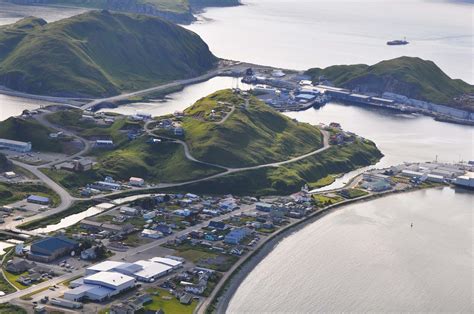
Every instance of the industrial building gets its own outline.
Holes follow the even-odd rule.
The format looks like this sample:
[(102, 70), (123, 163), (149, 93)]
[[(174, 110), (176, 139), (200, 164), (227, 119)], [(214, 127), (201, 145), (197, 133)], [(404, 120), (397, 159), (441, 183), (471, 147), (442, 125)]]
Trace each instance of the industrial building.
[(454, 184), (459, 186), (467, 188), (474, 189), (474, 174), (473, 172), (469, 172), (464, 175), (460, 176), (458, 176), (453, 182)]
[(60, 236), (55, 237), (51, 237), (42, 239), (35, 242), (31, 245), (31, 249), (28, 253), (28, 258), (35, 261), (47, 263), (53, 261), (58, 258), (68, 254), (78, 246), (78, 243), (75, 241), (66, 237)]
[(31, 195), (27, 197), (27, 202), (36, 204), (45, 205), (49, 205), (50, 201), (51, 200), (47, 197), (44, 197), (36, 195)]
[(0, 149), (5, 149), (9, 150), (23, 153), (30, 152), (32, 149), (32, 143), (30, 142), (24, 142), (6, 139), (0, 139)]
[(135, 278), (116, 272), (103, 271), (88, 276), (82, 279), (82, 283), (78, 281), (71, 282), (71, 286), (77, 286), (65, 292), (63, 297), (67, 300), (72, 301), (80, 301), (86, 299), (96, 301), (103, 301), (115, 295), (133, 288), (135, 286), (136, 282)]
[(182, 266), (183, 262), (177, 259), (157, 257), (147, 260), (141, 260), (133, 263), (129, 263), (113, 261), (107, 261), (91, 266), (86, 269), (86, 275), (91, 275), (103, 272), (116, 272), (133, 277), (137, 280), (145, 282), (152, 282), (158, 278), (161, 277)]

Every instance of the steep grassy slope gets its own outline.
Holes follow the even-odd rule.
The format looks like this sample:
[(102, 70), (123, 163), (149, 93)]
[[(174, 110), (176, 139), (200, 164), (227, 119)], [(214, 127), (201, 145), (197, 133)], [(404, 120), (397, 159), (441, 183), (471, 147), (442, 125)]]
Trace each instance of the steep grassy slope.
[(35, 120), (29, 119), (16, 118), (12, 117), (4, 121), (0, 122), (0, 138), (4, 138), (14, 140), (28, 142), (32, 143), (33, 150), (38, 151), (57, 152), (59, 153), (67, 151), (67, 139), (61, 140), (49, 138), (49, 134), (54, 131), (42, 125)]
[(87, 8), (104, 9), (120, 12), (142, 14), (161, 17), (177, 23), (190, 23), (195, 20), (193, 12), (206, 7), (217, 6), (233, 6), (241, 4), (238, 0), (129, 0), (125, 1), (121, 0), (8, 0), (13, 3), (27, 5), (43, 4), (70, 6)]
[(123, 90), (133, 90), (172, 80), (196, 76), (210, 69), (215, 65), (216, 59), (209, 50), (207, 45), (194, 33), (158, 18), (145, 16), (134, 16), (103, 11), (92, 11), (80, 15), (48, 24), (41, 20), (31, 18), (0, 28), (0, 84), (21, 91), (38, 94), (81, 96), (102, 96), (116, 94)]
[(411, 98), (428, 101), (440, 104), (444, 104), (463, 109), (474, 110), (474, 104), (457, 101), (454, 98), (465, 94), (474, 93), (474, 87), (461, 80), (456, 79), (452, 79), (447, 75), (433, 62), (418, 58), (406, 57), (399, 58), (383, 61), (371, 66), (365, 65), (338, 65), (329, 67), (324, 69), (316, 68), (308, 70), (307, 74), (311, 76), (314, 81), (318, 81), (321, 75), (332, 81), (335, 85), (351, 89), (357, 89), (364, 92), (382, 93), (386, 91), (405, 95)]
[(359, 140), (351, 144), (333, 147), (319, 154), (311, 156), (300, 161), (276, 168), (266, 168), (241, 172), (210, 180), (202, 183), (186, 186), (185, 190), (197, 193), (205, 193), (224, 194), (230, 192), (237, 195), (286, 195), (299, 191), (304, 184), (311, 185), (321, 179), (329, 175), (348, 172), (355, 169), (373, 164), (380, 159), (382, 155), (373, 142)]
[[(305, 123), (296, 122), (279, 113), (262, 102), (252, 97), (247, 108), (241, 96), (233, 94), (229, 89), (215, 93), (198, 101), (185, 111), (186, 115), (183, 121), (183, 126), (185, 130), (185, 140), (189, 146), (193, 156), (200, 160), (232, 167), (241, 167), (268, 163), (286, 160), (292, 157), (302, 155), (322, 147), (322, 135), (318, 128)], [(236, 108), (223, 124), (206, 121), (202, 121), (201, 117), (211, 110), (220, 106), (218, 102), (227, 102)]]

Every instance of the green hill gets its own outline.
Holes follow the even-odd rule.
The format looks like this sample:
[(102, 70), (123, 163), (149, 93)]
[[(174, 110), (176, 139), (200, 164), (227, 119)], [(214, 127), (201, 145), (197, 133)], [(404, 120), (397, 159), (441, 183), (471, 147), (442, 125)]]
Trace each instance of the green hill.
[(187, 78), (199, 75), (214, 67), (217, 60), (209, 50), (208, 46), (194, 33), (160, 18), (145, 16), (135, 16), (104, 11), (93, 11), (48, 24), (40, 19), (28, 18), (11, 25), (0, 27), (0, 84), (16, 90), (30, 93), (60, 96), (106, 96), (116, 94), (124, 90), (133, 90), (143, 88), (173, 80)]
[(306, 72), (316, 82), (322, 77), (330, 80), (337, 86), (359, 91), (375, 93), (392, 92), (404, 95), (412, 98), (451, 106), (456, 108), (474, 111), (474, 104), (472, 101), (455, 99), (463, 95), (474, 93), (474, 87), (461, 80), (456, 79), (452, 79), (447, 75), (433, 62), (418, 58), (408, 57), (401, 57), (399, 58), (383, 61), (371, 66), (362, 64), (354, 65), (341, 65), (331, 66), (324, 69), (316, 68), (311, 69)]
[(4, 121), (0, 122), (0, 138), (4, 138), (12, 140), (27, 142), (31, 142), (34, 151), (38, 151), (62, 153), (74, 153), (78, 148), (71, 144), (71, 138), (55, 139), (50, 139), (49, 134), (55, 131), (42, 125), (35, 120), (12, 117)]
[(26, 5), (35, 5), (40, 4), (69, 6), (96, 9), (103, 9), (127, 13), (143, 14), (165, 18), (173, 22), (180, 23), (190, 23), (196, 19), (192, 13), (206, 7), (219, 6), (235, 6), (240, 4), (239, 0), (130, 0), (126, 1), (120, 0), (8, 0), (12, 3)]
[[(215, 93), (200, 100), (186, 110), (182, 123), (185, 133), (184, 139), (189, 146), (192, 154), (196, 159), (229, 167), (241, 167), (282, 161), (314, 151), (322, 146), (322, 135), (318, 128), (308, 124), (295, 121), (279, 113), (252, 96), (247, 107), (241, 95), (233, 94), (231, 90), (223, 90)], [(212, 110), (222, 114), (214, 121), (207, 120)], [(216, 123), (229, 114), (228, 118), (223, 124)], [(229, 113), (232, 107), (235, 108), (233, 112)]]

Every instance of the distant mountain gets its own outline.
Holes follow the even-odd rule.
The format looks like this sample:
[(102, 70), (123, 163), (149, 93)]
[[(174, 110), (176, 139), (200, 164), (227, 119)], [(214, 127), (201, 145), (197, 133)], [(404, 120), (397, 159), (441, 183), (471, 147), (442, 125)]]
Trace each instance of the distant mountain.
[(310, 69), (306, 73), (312, 77), (313, 81), (319, 81), (320, 78), (325, 78), (331, 81), (337, 86), (360, 91), (380, 94), (384, 92), (391, 92), (403, 95), (412, 98), (450, 106), (456, 108), (472, 111), (474, 111), (474, 101), (467, 97), (461, 97), (474, 93), (474, 87), (463, 81), (458, 79), (452, 79), (441, 70), (434, 62), (412, 57), (400, 57), (394, 59), (383, 61), (371, 66), (362, 64), (352, 65), (341, 65), (331, 66), (324, 69), (316, 68)]
[(24, 5), (36, 5), (40, 4), (47, 5), (60, 5), (86, 8), (110, 10), (120, 12), (142, 14), (161, 17), (177, 23), (188, 24), (195, 20), (193, 13), (206, 7), (223, 6), (235, 6), (240, 4), (240, 0), (7, 0), (13, 3)]
[(210, 52), (206, 43), (196, 34), (172, 23), (156, 17), (131, 15), (101, 11), (91, 11), (86, 13), (48, 24), (44, 20), (32, 17), (21, 20), (14, 24), (0, 27), (0, 84), (15, 90), (36, 94), (60, 96), (106, 96), (116, 94), (124, 90), (133, 90), (177, 79), (181, 79), (199, 75), (214, 67), (218, 59)]

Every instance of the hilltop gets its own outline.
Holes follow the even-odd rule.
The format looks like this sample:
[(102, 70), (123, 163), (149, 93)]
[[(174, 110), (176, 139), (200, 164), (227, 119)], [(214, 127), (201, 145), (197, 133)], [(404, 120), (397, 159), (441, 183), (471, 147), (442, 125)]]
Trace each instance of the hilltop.
[(391, 92), (403, 95), (412, 98), (450, 106), (455, 108), (474, 111), (474, 102), (466, 100), (462, 101), (458, 98), (464, 95), (474, 93), (474, 87), (463, 81), (458, 79), (452, 79), (441, 70), (434, 62), (412, 57), (400, 57), (394, 59), (383, 61), (371, 66), (363, 64), (349, 65), (337, 65), (328, 67), (324, 69), (316, 68), (310, 69), (305, 73), (312, 77), (313, 81), (318, 82), (321, 77), (329, 80), (337, 86), (359, 91), (380, 94), (384, 92)]
[(93, 97), (114, 95), (126, 90), (132, 90), (144, 88), (174, 80), (197, 76), (211, 69), (216, 65), (217, 59), (198, 35), (172, 23), (159, 18), (147, 16), (136, 16), (105, 11), (92, 11), (48, 24), (44, 20), (35, 18), (26, 18), (14, 24), (0, 27), (0, 84), (15, 90), (29, 93), (59, 96), (89, 96)]
[[(322, 134), (318, 128), (309, 124), (298, 122), (283, 115), (254, 97), (250, 97), (248, 103), (239, 95), (235, 94), (230, 90), (224, 90), (212, 94), (198, 101), (186, 110), (182, 123), (185, 132), (184, 139), (189, 146), (193, 156), (204, 161), (230, 167), (243, 167), (282, 161), (305, 154), (322, 147)], [(218, 116), (213, 119), (208, 118), (212, 115), (212, 109)], [(228, 116), (224, 123), (218, 123)]]
[(104, 9), (114, 11), (127, 13), (142, 14), (164, 18), (176, 23), (189, 24), (195, 20), (194, 13), (206, 7), (214, 7), (233, 6), (240, 5), (240, 0), (131, 0), (127, 1), (117, 0), (109, 0), (105, 1), (101, 0), (8, 0), (13, 3), (24, 5), (34, 5), (38, 4), (57, 5), (97, 9)]

